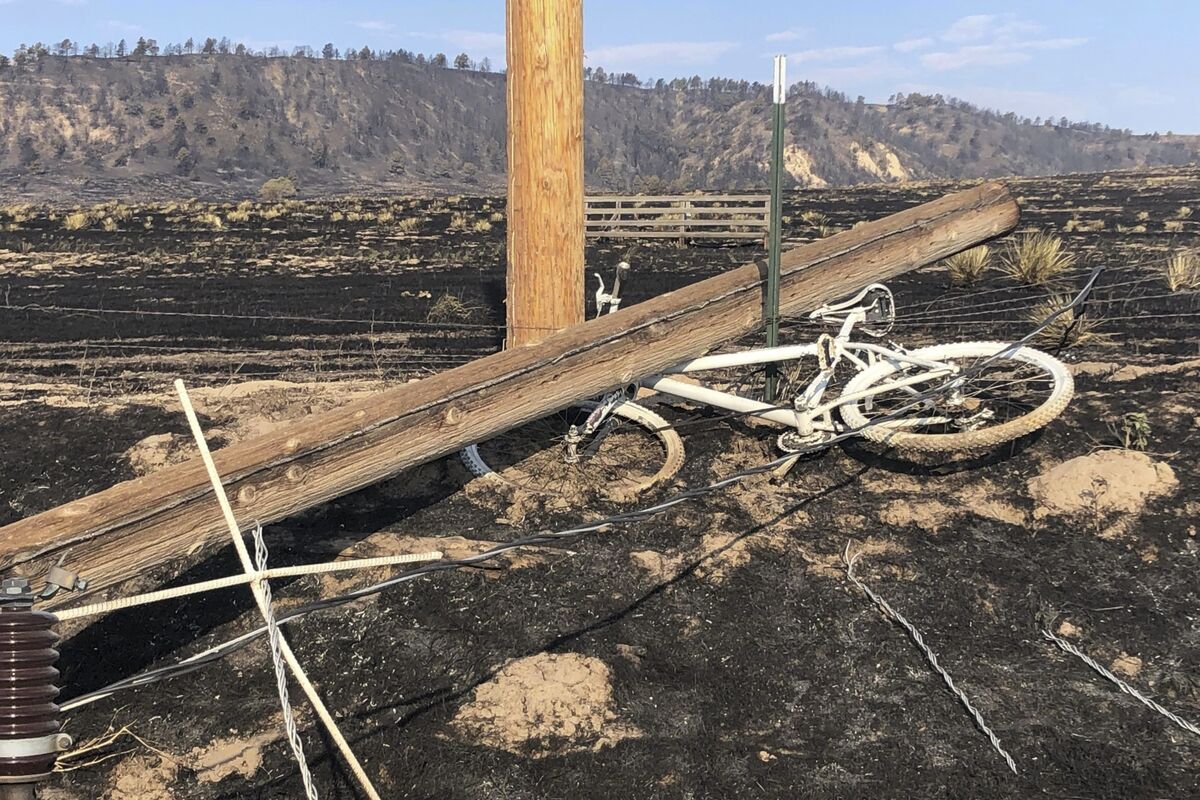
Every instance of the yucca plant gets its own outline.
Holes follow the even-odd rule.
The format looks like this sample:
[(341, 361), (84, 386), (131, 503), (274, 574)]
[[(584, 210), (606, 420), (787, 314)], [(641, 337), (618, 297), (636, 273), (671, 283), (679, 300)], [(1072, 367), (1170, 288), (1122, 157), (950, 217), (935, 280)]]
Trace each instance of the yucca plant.
[(1192, 252), (1180, 252), (1172, 256), (1164, 265), (1164, 277), (1169, 289), (1173, 292), (1200, 288), (1200, 256)]
[(986, 245), (980, 245), (952, 255), (943, 260), (945, 266), (954, 285), (970, 285), (978, 281), (987, 270), (990, 260), (990, 248)]
[[(1056, 317), (1035, 335), (1035, 339), (1047, 345), (1068, 346), (1090, 342), (1102, 341), (1106, 336), (1096, 331), (1100, 321), (1093, 317), (1078, 316), (1075, 308), (1070, 308)], [(1029, 322), (1040, 325), (1056, 313), (1070, 305), (1073, 297), (1063, 294), (1056, 294), (1046, 298), (1031, 308), (1026, 318)]]
[(1030, 285), (1042, 285), (1053, 282), (1059, 275), (1074, 266), (1076, 262), (1076, 256), (1064, 250), (1062, 241), (1059, 237), (1039, 232), (1024, 235), (1009, 244), (1008, 249), (1000, 256), (1001, 268), (1007, 275), (1020, 282)]

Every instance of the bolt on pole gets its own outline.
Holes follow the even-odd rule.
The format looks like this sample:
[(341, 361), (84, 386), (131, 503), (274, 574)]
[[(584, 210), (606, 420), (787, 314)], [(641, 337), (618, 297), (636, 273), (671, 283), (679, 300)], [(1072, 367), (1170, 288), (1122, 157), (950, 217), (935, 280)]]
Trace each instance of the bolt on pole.
[[(771, 163), (770, 210), (768, 237), (768, 269), (764, 308), (764, 316), (766, 324), (766, 343), (768, 347), (778, 346), (779, 325), (782, 204), (782, 182), (785, 118), (786, 86), (786, 55), (776, 55), (774, 59), (773, 122)], [(775, 403), (778, 386), (778, 366), (769, 362), (766, 373), (765, 402)]]

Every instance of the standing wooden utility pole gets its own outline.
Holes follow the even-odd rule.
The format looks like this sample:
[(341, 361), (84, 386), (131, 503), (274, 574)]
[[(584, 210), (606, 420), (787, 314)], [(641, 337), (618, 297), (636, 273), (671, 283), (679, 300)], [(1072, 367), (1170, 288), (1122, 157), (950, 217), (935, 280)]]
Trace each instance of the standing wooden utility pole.
[(584, 318), (583, 48), (582, 35), (582, 0), (507, 0), (508, 221), (507, 226), (507, 342), (509, 347), (537, 342), (559, 329), (581, 323)]

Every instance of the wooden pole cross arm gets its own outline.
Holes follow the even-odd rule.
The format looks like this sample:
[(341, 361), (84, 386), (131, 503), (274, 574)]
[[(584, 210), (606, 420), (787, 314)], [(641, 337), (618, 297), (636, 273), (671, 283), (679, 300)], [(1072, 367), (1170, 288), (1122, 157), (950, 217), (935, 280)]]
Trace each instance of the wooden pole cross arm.
[[(213, 454), (239, 520), (277, 521), (569, 405), (693, 358), (723, 342), (762, 328), (764, 263), (756, 262), (556, 333), (539, 343), (503, 351), (448, 371), (286, 425), (270, 433), (229, 446)], [(65, 553), (66, 567), (88, 578), (88, 593), (229, 538), (202, 463), (194, 458), (0, 528), (0, 569), (19, 568), (35, 579)], [(784, 314), (810, 310), (872, 282), (886, 280), (1013, 230), (1020, 214), (1005, 186), (992, 182), (956, 193), (787, 251), (781, 259), (780, 308)], [(48, 606), (80, 598), (60, 593)]]

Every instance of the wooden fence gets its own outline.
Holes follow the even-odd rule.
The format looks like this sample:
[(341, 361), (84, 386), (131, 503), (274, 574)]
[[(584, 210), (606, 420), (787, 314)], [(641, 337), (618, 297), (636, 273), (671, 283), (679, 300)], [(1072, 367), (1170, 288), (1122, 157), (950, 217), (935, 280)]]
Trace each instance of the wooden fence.
[(720, 195), (606, 195), (585, 197), (585, 231), (589, 238), (617, 238), (744, 239), (765, 240), (769, 227), (769, 195), (764, 194)]

